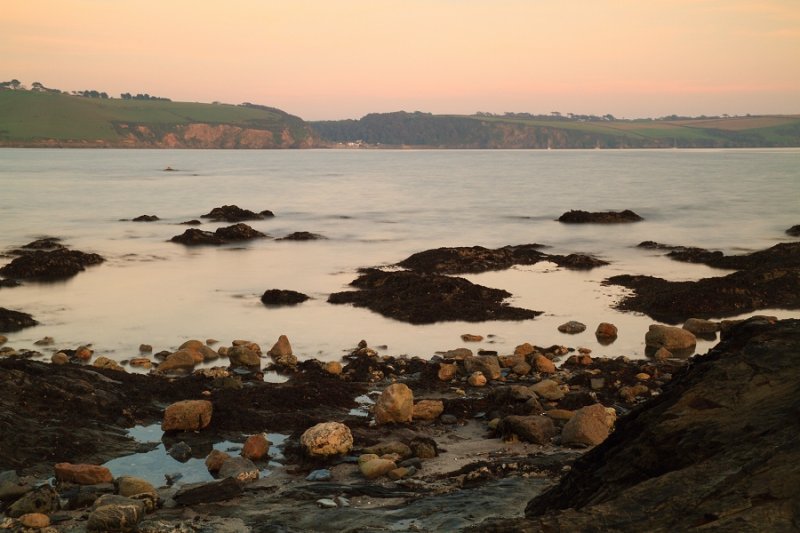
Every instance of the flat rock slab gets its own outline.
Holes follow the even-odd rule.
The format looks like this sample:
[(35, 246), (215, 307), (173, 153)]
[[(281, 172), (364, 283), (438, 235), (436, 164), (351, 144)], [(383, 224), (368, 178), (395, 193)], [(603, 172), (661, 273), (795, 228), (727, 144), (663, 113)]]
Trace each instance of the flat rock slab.
[(332, 293), (327, 301), (336, 304), (350, 303), (358, 307), (364, 307), (387, 317), (414, 324), (422, 324), (456, 320), (479, 322), (490, 320), (524, 320), (533, 318), (542, 312), (513, 307), (502, 302), (512, 295), (506, 291), (474, 284), (462, 278), (408, 271), (388, 272), (376, 269), (367, 269), (350, 284), (360, 290)]

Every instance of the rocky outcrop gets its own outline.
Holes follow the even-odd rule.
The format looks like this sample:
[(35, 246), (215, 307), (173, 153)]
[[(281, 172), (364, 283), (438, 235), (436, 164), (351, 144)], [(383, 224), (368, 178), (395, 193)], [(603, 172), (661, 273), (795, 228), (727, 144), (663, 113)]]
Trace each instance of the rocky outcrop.
[(262, 238), (267, 238), (266, 234), (262, 233), (243, 223), (239, 223), (231, 226), (219, 228), (214, 232), (206, 231), (193, 228), (188, 229), (182, 234), (171, 238), (170, 241), (190, 246), (203, 245), (221, 245), (236, 242), (240, 242)]
[(388, 317), (414, 324), (421, 324), (455, 320), (478, 322), (489, 320), (524, 320), (533, 318), (542, 312), (513, 307), (502, 302), (512, 295), (506, 291), (474, 284), (462, 278), (407, 271), (388, 272), (376, 269), (365, 269), (359, 277), (349, 284), (360, 290), (332, 293), (327, 301), (334, 304), (350, 303), (358, 307), (364, 307)]
[(788, 235), (795, 237), (800, 237), (800, 225), (794, 225), (786, 230), (785, 233)]
[(37, 325), (38, 323), (30, 314), (0, 307), (0, 332), (11, 332), (18, 331), (27, 327), (31, 327)]
[(697, 528), (706, 531), (796, 531), (800, 498), (796, 488), (800, 482), (800, 424), (797, 390), (800, 379), (800, 320), (787, 320), (774, 323), (754, 318), (731, 329), (717, 346), (677, 374), (660, 395), (619, 421), (615, 433), (576, 462), (557, 486), (528, 502), (525, 519), (496, 521), (481, 527), (481, 531), (685, 531)]
[(86, 267), (102, 263), (104, 259), (100, 255), (62, 248), (57, 248), (50, 251), (35, 249), (17, 257), (8, 264), (0, 268), (0, 275), (8, 278), (25, 280), (52, 281), (67, 279), (85, 270)]
[(641, 216), (630, 210), (625, 210), (618, 212), (613, 211), (599, 212), (590, 212), (579, 210), (571, 210), (561, 215), (557, 220), (564, 223), (600, 223), (604, 224), (615, 223), (627, 223), (636, 222), (644, 220)]
[(236, 205), (225, 205), (214, 208), (208, 213), (201, 215), (201, 218), (207, 218), (217, 222), (227, 222), (234, 223), (252, 220), (261, 220), (275, 215), (271, 211), (265, 210), (258, 213), (245, 209), (241, 208)]
[(306, 295), (297, 291), (281, 289), (269, 289), (264, 292), (261, 297), (261, 302), (266, 305), (271, 306), (276, 306), (295, 305), (306, 301), (310, 298)]
[(507, 246), (496, 249), (490, 249), (479, 246), (465, 247), (444, 247), (415, 253), (396, 265), (419, 272), (446, 274), (478, 273), (496, 270), (504, 270), (516, 265), (532, 265), (542, 261), (554, 262), (560, 266), (575, 270), (585, 270), (609, 264), (607, 262), (587, 255), (575, 254), (565, 256), (546, 254), (539, 250), (545, 245), (537, 244)]
[(324, 240), (327, 238), (322, 235), (306, 231), (301, 231), (297, 232), (294, 232), (276, 240), (283, 241), (281, 240), (299, 241), (320, 240)]

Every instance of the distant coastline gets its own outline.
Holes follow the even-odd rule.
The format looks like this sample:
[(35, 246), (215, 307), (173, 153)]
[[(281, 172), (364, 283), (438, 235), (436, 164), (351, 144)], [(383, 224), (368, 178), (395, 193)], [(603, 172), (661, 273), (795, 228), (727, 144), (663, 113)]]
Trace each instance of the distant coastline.
[(301, 149), (306, 148), (391, 149), (589, 149), (760, 148), (800, 147), (800, 115), (777, 115), (705, 117), (666, 117), (655, 119), (618, 119), (610, 115), (593, 116), (553, 113), (546, 115), (523, 113), (456, 115), (437, 115), (419, 112), (372, 113), (358, 119), (310, 122), (275, 108), (247, 103), (238, 105), (212, 103), (173, 102), (165, 98), (135, 99), (73, 95), (62, 92), (0, 89), (0, 147), (39, 148)]

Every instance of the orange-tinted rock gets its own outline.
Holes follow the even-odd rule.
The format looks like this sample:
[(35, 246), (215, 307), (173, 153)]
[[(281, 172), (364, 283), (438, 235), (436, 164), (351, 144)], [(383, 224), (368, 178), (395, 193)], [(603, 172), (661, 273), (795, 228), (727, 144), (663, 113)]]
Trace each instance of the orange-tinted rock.
[(270, 443), (264, 434), (255, 434), (247, 438), (244, 444), (241, 454), (242, 456), (255, 461), (261, 459), (266, 456), (269, 450)]
[(164, 417), (161, 427), (162, 431), (179, 430), (185, 430), (192, 431), (205, 428), (210, 423), (213, 409), (211, 402), (206, 400), (185, 400), (173, 404), (167, 407), (164, 413)]
[(537, 355), (534, 359), (534, 364), (538, 372), (549, 374), (552, 374), (556, 372), (556, 368), (554, 363), (549, 359), (542, 355)]
[(104, 483), (110, 483), (114, 480), (109, 468), (100, 465), (84, 464), (58, 463), (54, 466), (56, 480), (70, 482), (82, 485), (92, 485)]
[(444, 409), (444, 406), (442, 400), (422, 400), (413, 405), (413, 420), (433, 421), (440, 416)]

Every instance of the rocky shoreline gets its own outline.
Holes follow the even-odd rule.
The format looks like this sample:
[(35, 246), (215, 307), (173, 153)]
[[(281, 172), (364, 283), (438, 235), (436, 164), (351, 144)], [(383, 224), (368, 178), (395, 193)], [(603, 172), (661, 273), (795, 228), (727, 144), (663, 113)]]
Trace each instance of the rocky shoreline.
[[(466, 347), (440, 353), (429, 360), (380, 356), (363, 341), (339, 362), (297, 361), (285, 336), (266, 352), (247, 340), (213, 350), (205, 343), (190, 340), (146, 375), (84, 362), (57, 364), (13, 357), (0, 358), (0, 529), (20, 530), (27, 523), (50, 523), (50, 531), (368, 531), (383, 527), (398, 531), (459, 530), (473, 525), (500, 531), (539, 531), (538, 510), (570, 506), (539, 503), (528, 505), (528, 519), (506, 524), (501, 519), (522, 515), (526, 503), (549, 487), (582, 486), (581, 474), (604, 465), (596, 456), (612, 444), (621, 464), (634, 461), (619, 445), (669, 391), (700, 387), (683, 402), (703, 416), (730, 403), (712, 383), (684, 384), (702, 368), (714, 369), (747, 348), (751, 371), (741, 378), (790, 382), (795, 376), (784, 369), (800, 335), (799, 321), (759, 318), (728, 326), (719, 346), (707, 355), (681, 360), (666, 350), (693, 333), (681, 328), (653, 326), (646, 342), (660, 348), (649, 360), (607, 359), (557, 345), (545, 347), (522, 343), (510, 354), (474, 354)], [(164, 471), (165, 484), (150, 483), (136, 476), (118, 475), (101, 465), (110, 460), (150, 452), (156, 443), (135, 442), (126, 430), (161, 423), (164, 452), (177, 459), (199, 459), (216, 480), (184, 485)], [(698, 451), (726, 449), (731, 437), (720, 443), (709, 429), (684, 435)], [(193, 360), (219, 360), (219, 366), (190, 370), (197, 364), (173, 365), (187, 356)], [(276, 432), (287, 436), (280, 446), (271, 445), (262, 435)], [(605, 490), (597, 489), (574, 506), (590, 505)], [(282, 384), (263, 381), (264, 371), (284, 375)], [(654, 414), (653, 427), (680, 423)], [(760, 388), (761, 402), (774, 402), (768, 389)], [(219, 441), (234, 443), (224, 452), (213, 447)], [(732, 374), (730, 387), (749, 387)], [(603, 474), (594, 483), (626, 477)], [(655, 466), (666, 458), (650, 454)]]

